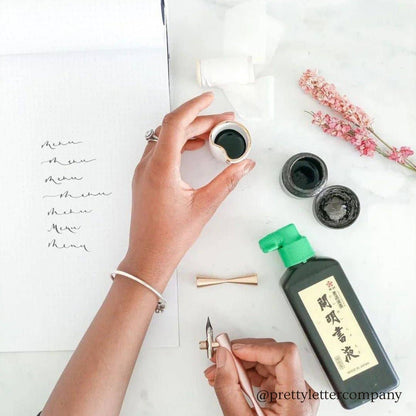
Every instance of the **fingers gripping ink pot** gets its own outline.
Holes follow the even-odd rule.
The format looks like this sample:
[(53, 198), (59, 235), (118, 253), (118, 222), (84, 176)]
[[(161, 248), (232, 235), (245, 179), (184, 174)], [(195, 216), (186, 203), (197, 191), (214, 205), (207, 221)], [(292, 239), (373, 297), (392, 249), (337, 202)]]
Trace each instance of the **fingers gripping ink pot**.
[(225, 121), (218, 124), (211, 130), (209, 138), (209, 146), (212, 154), (218, 161), (224, 161), (229, 164), (234, 164), (246, 159), (251, 149), (251, 137), (247, 128), (240, 123), (233, 121)]
[(280, 182), (283, 189), (290, 195), (299, 198), (315, 197), (313, 205), (313, 211), (316, 219), (322, 224), (330, 228), (339, 229), (344, 228), (355, 222), (359, 215), (360, 211), (360, 205), (358, 197), (352, 190), (345, 186), (337, 185), (326, 187), (328, 176), (328, 171), (326, 165), (322, 159), (311, 153), (300, 153), (291, 157), (283, 166), (280, 176)]
[(259, 243), (262, 251), (266, 253), (277, 250), (287, 269), (281, 280), (284, 291), (318, 357), (336, 392), (345, 393), (338, 396), (341, 403), (345, 408), (354, 408), (370, 400), (372, 393), (379, 393), (389, 391), (397, 387), (399, 380), (362, 306), (339, 263), (333, 259), (316, 257), (314, 252), (307, 238), (300, 235), (294, 224), (290, 224), (261, 239)]

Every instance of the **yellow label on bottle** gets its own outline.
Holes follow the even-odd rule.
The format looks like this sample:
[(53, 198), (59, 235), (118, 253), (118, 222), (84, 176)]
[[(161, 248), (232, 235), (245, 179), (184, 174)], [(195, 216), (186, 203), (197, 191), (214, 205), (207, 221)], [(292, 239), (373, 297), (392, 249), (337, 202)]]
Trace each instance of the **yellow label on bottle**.
[(331, 276), (299, 292), (300, 297), (314, 324), (329, 354), (343, 381), (344, 381), (378, 364), (377, 359), (374, 354), (350, 307), (346, 301), (342, 292), (340, 289), (334, 276)]

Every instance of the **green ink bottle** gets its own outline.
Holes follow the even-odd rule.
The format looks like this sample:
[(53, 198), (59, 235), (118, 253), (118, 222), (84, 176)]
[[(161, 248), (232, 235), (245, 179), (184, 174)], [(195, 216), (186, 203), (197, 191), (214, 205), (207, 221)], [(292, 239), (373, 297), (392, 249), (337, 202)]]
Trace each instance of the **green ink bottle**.
[(278, 251), (287, 269), (281, 281), (284, 290), (309, 340), (335, 391), (340, 393), (338, 397), (344, 408), (351, 409), (375, 398), (377, 394), (390, 391), (398, 386), (399, 379), (360, 303), (339, 263), (335, 259), (317, 257), (307, 239), (299, 234), (295, 226), (290, 224), (264, 237), (259, 243), (263, 252)]

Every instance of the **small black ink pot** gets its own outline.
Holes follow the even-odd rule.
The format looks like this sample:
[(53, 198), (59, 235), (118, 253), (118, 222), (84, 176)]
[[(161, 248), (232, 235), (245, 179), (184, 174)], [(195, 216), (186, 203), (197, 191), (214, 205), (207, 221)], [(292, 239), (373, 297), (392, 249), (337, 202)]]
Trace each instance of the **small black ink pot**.
[(328, 173), (326, 165), (322, 159), (311, 153), (300, 153), (291, 157), (283, 166), (280, 177), (282, 188), (292, 196), (299, 198), (307, 198), (317, 195), (324, 187), (327, 181)]
[(328, 171), (326, 165), (322, 159), (311, 153), (300, 153), (291, 157), (283, 166), (280, 176), (280, 182), (282, 187), (288, 194), (297, 198), (305, 198), (314, 197), (313, 210), (316, 219), (322, 224), (330, 228), (339, 229), (344, 228), (352, 224), (358, 218), (360, 211), (360, 203), (356, 194), (350, 189), (344, 186), (338, 185), (325, 187), (328, 177)]

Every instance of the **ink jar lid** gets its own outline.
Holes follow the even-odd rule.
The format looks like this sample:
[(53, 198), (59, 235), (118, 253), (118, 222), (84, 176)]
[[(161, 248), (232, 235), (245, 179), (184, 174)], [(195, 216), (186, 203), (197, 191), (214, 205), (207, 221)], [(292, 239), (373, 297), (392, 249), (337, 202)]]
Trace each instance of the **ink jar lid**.
[(340, 185), (328, 186), (315, 197), (313, 205), (313, 211), (316, 219), (322, 224), (330, 228), (341, 229), (349, 226), (358, 218), (360, 211), (360, 203), (358, 197), (350, 188)]
[(294, 155), (284, 164), (280, 176), (281, 187), (292, 196), (299, 198), (306, 198), (315, 196), (323, 189), (326, 184), (328, 176), (328, 171), (326, 165), (322, 159), (314, 154), (305, 152)]

